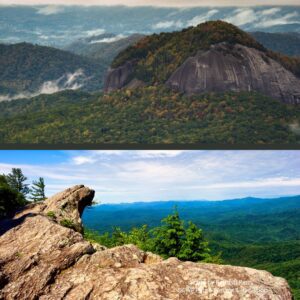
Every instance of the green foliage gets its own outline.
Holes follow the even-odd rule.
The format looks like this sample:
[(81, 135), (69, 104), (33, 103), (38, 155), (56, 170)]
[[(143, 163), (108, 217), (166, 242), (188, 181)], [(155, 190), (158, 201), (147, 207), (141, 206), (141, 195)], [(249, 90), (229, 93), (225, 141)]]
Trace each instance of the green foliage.
[(73, 222), (73, 221), (68, 219), (64, 219), (60, 221), (60, 225), (62, 225), (62, 226), (76, 230), (76, 226)]
[(286, 33), (280, 32), (281, 33), (259, 32), (252, 32), (251, 35), (260, 43), (265, 47), (273, 51), (282, 53), (286, 55), (295, 56), (300, 56), (300, 34), (295, 32), (290, 32)]
[(154, 252), (159, 254), (165, 257), (179, 257), (181, 254), (181, 249), (183, 245), (183, 239), (185, 235), (184, 224), (182, 220), (180, 219), (179, 214), (176, 209), (173, 214), (169, 215), (162, 220), (163, 225), (159, 227), (153, 229), (153, 233), (155, 242), (154, 243), (155, 245)]
[(0, 219), (11, 216), (9, 215), (13, 213), (14, 213), (15, 210), (26, 204), (26, 201), (23, 194), (20, 193), (14, 189), (9, 185), (7, 181), (7, 177), (4, 175), (0, 175)]
[(51, 219), (55, 219), (56, 217), (55, 213), (53, 211), (49, 211), (48, 213), (47, 211), (47, 216), (51, 218)]
[(46, 199), (45, 192), (45, 185), (44, 180), (41, 176), (38, 181), (33, 181), (32, 185), (33, 185), (30, 192), (31, 192), (31, 197), (29, 198), (35, 202), (40, 202), (45, 200)]
[(45, 82), (58, 79), (63, 75), (76, 72), (77, 70), (82, 69), (88, 78), (90, 77), (86, 87), (89, 90), (97, 90), (101, 89), (103, 82), (103, 75), (107, 68), (97, 61), (86, 58), (75, 54), (50, 47), (28, 44), (30, 43), (20, 43), (11, 45), (0, 44), (0, 90), (1, 94), (16, 94), (24, 92), (37, 92)]
[(146, 144), (165, 143), (192, 144), (196, 143), (259, 144), (273, 144), (300, 143), (300, 135), (290, 129), (292, 123), (300, 123), (300, 107), (284, 104), (256, 93), (243, 92), (239, 93), (230, 92), (219, 94), (214, 93), (189, 97), (176, 93), (171, 92), (165, 88), (157, 86), (137, 89), (129, 92), (123, 91), (117, 91), (108, 95), (97, 94), (92, 95), (78, 91), (69, 91), (58, 93), (54, 95), (43, 95), (34, 99), (9, 101), (0, 103), (0, 143), (44, 143), (49, 144), (72, 143), (108, 143), (112, 144), (131, 143), (141, 143)]
[(145, 37), (136, 44), (119, 53), (113, 62), (112, 67), (117, 67), (122, 65), (128, 61), (135, 61), (135, 68), (131, 78), (136, 78), (145, 82), (150, 85), (163, 84), (170, 76), (188, 57), (195, 56), (198, 51), (209, 49), (211, 45), (226, 42), (232, 45), (238, 43), (249, 47), (258, 49), (265, 52), (269, 57), (273, 58), (281, 63), (290, 70), (296, 74), (300, 75), (300, 59), (295, 59), (282, 55), (278, 55), (268, 50), (256, 41), (252, 36), (233, 25), (222, 21), (209, 21), (194, 27), (190, 27), (179, 32), (155, 34)]
[(23, 174), (21, 169), (19, 168), (13, 168), (11, 173), (5, 176), (8, 184), (11, 188), (12, 189), (19, 193), (23, 194), (24, 198), (29, 192), (29, 185), (24, 182), (27, 181), (27, 177)]
[(203, 234), (201, 229), (197, 227), (194, 223), (190, 221), (185, 233), (185, 237), (183, 240), (178, 257), (182, 260), (201, 261), (203, 261), (210, 260), (210, 256), (209, 254), (210, 250), (208, 246), (208, 242), (204, 240)]
[(84, 234), (86, 239), (92, 242), (96, 242), (107, 247), (113, 247), (128, 244), (132, 244), (136, 245), (141, 249), (145, 251), (150, 251), (160, 255), (165, 258), (172, 257), (177, 257), (182, 260), (197, 261), (203, 261), (221, 263), (220, 254), (214, 256), (210, 255), (210, 250), (208, 246), (208, 242), (204, 239), (202, 232), (196, 225), (190, 222), (187, 228), (184, 227), (184, 222), (180, 219), (178, 211), (176, 209), (173, 214), (169, 215), (162, 220), (162, 225), (151, 230), (149, 230), (147, 225), (143, 225), (140, 227), (134, 227), (128, 232), (122, 231), (120, 227), (114, 227), (111, 234), (108, 232), (101, 234), (95, 231), (85, 229)]

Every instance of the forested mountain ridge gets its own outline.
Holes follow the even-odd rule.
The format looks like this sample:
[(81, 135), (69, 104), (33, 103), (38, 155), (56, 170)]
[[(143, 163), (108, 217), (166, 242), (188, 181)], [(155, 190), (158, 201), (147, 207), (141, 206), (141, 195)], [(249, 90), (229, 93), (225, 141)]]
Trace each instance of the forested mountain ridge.
[(50, 47), (28, 44), (30, 43), (19, 43), (10, 45), (0, 44), (0, 94), (5, 95), (9, 95), (24, 94), (24, 96), (37, 93), (48, 93), (67, 88), (72, 89), (81, 88), (87, 90), (97, 90), (101, 89), (105, 67), (96, 61), (65, 51)]
[(300, 114), (298, 106), (287, 105), (256, 93), (213, 93), (190, 97), (177, 93), (172, 92), (163, 87), (145, 87), (132, 90), (123, 90), (104, 95), (102, 93), (90, 94), (79, 91), (66, 91), (50, 95), (41, 95), (35, 98), (18, 100), (0, 103), (0, 143), (7, 143), (98, 143), (108, 143), (112, 144), (131, 143), (191, 143), (216, 143), (247, 144), (298, 143), (300, 138), (298, 133)]
[(266, 48), (267, 48), (275, 52), (278, 52), (286, 55), (293, 56), (300, 56), (300, 33), (294, 32), (287, 32), (275, 33), (263, 32), (259, 31), (261, 32), (250, 32), (251, 35), (260, 43)]
[(172, 89), (189, 94), (198, 94), (208, 92), (241, 91), (257, 91), (284, 102), (295, 103), (300, 102), (300, 59), (288, 57), (268, 50), (255, 40), (252, 36), (233, 25), (222, 21), (209, 21), (194, 27), (190, 27), (179, 32), (155, 34), (144, 38), (120, 53), (112, 63), (112, 70), (108, 73), (105, 83), (105, 91), (111, 91), (125, 87), (129, 88), (139, 86), (164, 84)]

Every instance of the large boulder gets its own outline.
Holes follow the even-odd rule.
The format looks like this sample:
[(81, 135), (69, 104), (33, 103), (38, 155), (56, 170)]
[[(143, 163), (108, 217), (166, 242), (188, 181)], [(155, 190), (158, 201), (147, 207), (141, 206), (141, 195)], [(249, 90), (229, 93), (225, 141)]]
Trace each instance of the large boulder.
[(199, 94), (207, 92), (244, 91), (256, 91), (284, 102), (296, 104), (300, 102), (300, 79), (277, 62), (269, 57), (263, 51), (237, 44), (233, 46), (225, 43), (214, 45), (207, 51), (200, 51), (196, 56), (188, 58), (171, 76), (167, 82), (166, 85), (173, 89), (189, 94)]
[(288, 300), (292, 299), (290, 289), (286, 281), (267, 272), (243, 267), (238, 267), (200, 263), (182, 262), (175, 258), (163, 260), (157, 255), (142, 251), (132, 244), (108, 249), (104, 247), (95, 247), (89, 242), (84, 240), (77, 228), (68, 228), (62, 225), (61, 218), (69, 218), (73, 222), (81, 226), (80, 216), (85, 206), (90, 204), (95, 192), (83, 186), (76, 186), (50, 198), (44, 204), (32, 205), (16, 215), (10, 223), (11, 227), (0, 238), (0, 299), (32, 300), (37, 299), (47, 300), (72, 299), (97, 299), (106, 300), (119, 299), (146, 300), (186, 299), (269, 299)]

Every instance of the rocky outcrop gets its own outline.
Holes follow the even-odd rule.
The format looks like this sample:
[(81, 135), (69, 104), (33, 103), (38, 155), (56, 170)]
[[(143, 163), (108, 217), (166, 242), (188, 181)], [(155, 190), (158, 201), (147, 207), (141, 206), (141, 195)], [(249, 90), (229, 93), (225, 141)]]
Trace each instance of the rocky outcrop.
[(300, 79), (297, 77), (274, 60), (270, 58), (263, 52), (253, 48), (250, 48), (237, 44), (233, 46), (224, 43), (211, 46), (210, 50), (204, 52), (200, 52), (194, 57), (188, 58), (171, 76), (166, 84), (173, 89), (190, 94), (198, 94), (206, 92), (243, 91), (257, 91), (286, 103), (300, 103)]
[[(83, 186), (77, 186), (61, 193), (51, 198), (44, 204), (29, 207), (15, 217), (15, 221), (19, 220), (14, 226), (0, 237), (0, 299), (37, 299), (48, 300), (71, 299), (99, 299), (103, 300), (122, 299), (142, 300), (191, 299), (269, 299), (288, 300), (292, 299), (291, 293), (286, 281), (267, 272), (242, 267), (186, 262), (182, 262), (174, 258), (163, 260), (157, 255), (142, 251), (133, 245), (122, 246), (110, 249), (95, 246), (84, 240), (81, 234), (73, 229), (61, 226), (59, 221), (52, 217), (49, 211), (55, 211), (58, 215), (60, 207), (67, 208), (69, 218), (74, 217), (74, 222), (78, 221), (77, 216), (71, 209), (78, 210), (78, 216), (83, 211), (83, 206), (89, 204), (95, 192)], [(66, 204), (67, 198), (71, 202)]]
[(128, 84), (129, 79), (134, 69), (135, 63), (135, 61), (130, 61), (128, 62), (127, 62), (123, 65), (117, 68), (113, 69), (109, 69), (105, 79), (104, 87), (104, 91), (107, 92), (123, 88), (124, 87)]
[[(193, 57), (189, 57), (170, 77), (165, 83), (166, 86), (176, 91), (182, 92), (189, 95), (196, 94), (202, 94), (208, 92), (220, 92), (233, 91), (237, 92), (246, 91), (255, 91), (279, 100), (286, 103), (291, 103), (295, 104), (300, 103), (300, 79), (291, 72), (285, 68), (278, 62), (271, 58), (263, 51), (238, 44), (232, 45), (225, 43), (220, 43), (211, 46), (209, 50), (205, 51), (199, 51), (197, 55)], [(145, 86), (145, 83), (135, 78), (130, 81), (130, 79), (135, 70), (135, 61), (131, 61), (115, 69), (109, 71), (105, 81), (105, 91), (108, 92), (123, 88), (127, 88), (132, 89), (138, 87)]]

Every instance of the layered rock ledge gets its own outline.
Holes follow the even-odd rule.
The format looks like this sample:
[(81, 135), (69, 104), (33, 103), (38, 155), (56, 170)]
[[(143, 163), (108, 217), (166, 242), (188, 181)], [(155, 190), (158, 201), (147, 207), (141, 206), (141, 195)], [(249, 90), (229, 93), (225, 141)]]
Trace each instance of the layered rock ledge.
[(284, 279), (272, 276), (270, 273), (249, 268), (200, 263), (182, 262), (175, 258), (163, 260), (157, 255), (142, 251), (133, 245), (122, 246), (109, 249), (102, 247), (95, 247), (81, 236), (82, 226), (80, 217), (84, 207), (92, 202), (94, 191), (84, 186), (75, 186), (50, 198), (43, 204), (31, 205), (16, 215), (10, 223), (10, 230), (6, 221), (7, 230), (0, 238), (0, 299), (41, 299), (45, 300), (72, 299), (119, 299), (168, 300), (183, 299), (187, 300), (198, 299), (269, 299), (288, 300), (292, 298), (289, 286)]

